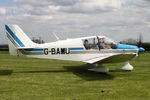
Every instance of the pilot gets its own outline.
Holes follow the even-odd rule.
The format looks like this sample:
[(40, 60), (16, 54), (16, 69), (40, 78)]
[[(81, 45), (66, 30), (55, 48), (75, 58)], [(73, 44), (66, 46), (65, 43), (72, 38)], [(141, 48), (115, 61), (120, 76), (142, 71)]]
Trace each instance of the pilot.
[(84, 45), (87, 50), (91, 48), (91, 47), (88, 42), (88, 40), (85, 40), (84, 43)]

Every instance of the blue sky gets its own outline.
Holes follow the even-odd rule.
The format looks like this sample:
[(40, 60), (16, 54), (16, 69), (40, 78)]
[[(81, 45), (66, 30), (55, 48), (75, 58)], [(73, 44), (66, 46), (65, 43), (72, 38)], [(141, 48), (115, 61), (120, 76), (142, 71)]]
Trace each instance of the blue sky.
[(133, 0), (126, 2), (121, 4), (122, 7), (129, 7), (133, 5), (134, 5), (134, 4)]
[(150, 37), (150, 1), (148, 0), (0, 0), (0, 44), (7, 44), (7, 40), (4, 27), (5, 24), (18, 24), (25, 32), (30, 38), (37, 38), (40, 36), (47, 42), (55, 41), (56, 40), (52, 33), (57, 34), (62, 39), (78, 37), (96, 35), (104, 35), (113, 39), (114, 40), (119, 41), (130, 38), (138, 39), (140, 33), (142, 33), (144, 41), (146, 42), (150, 41), (149, 37)]
[(19, 2), (15, 2), (12, 0), (0, 0), (0, 6), (16, 6), (21, 4)]

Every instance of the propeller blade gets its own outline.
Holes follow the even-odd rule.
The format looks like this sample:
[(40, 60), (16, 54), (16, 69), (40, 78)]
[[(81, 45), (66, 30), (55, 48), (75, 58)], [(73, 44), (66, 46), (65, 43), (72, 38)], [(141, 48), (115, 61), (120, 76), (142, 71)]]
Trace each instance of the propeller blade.
[(142, 36), (141, 32), (139, 36), (138, 47), (140, 48), (142, 44)]

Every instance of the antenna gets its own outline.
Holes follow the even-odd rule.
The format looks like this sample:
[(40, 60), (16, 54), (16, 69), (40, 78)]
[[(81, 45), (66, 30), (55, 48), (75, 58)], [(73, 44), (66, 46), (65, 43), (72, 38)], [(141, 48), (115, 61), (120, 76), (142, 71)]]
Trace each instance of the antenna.
[(58, 42), (60, 40), (58, 36), (54, 33), (53, 34), (55, 37)]

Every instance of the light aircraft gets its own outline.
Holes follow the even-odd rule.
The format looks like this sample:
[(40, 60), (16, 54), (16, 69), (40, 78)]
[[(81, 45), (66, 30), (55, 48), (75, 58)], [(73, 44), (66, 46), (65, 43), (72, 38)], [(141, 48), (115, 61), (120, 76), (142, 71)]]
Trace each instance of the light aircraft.
[[(104, 36), (93, 36), (77, 38), (72, 39), (72, 38), (64, 40), (60, 40), (57, 36), (55, 37), (59, 40), (58, 41), (49, 43), (39, 44), (32, 42), (32, 41), (21, 29), (18, 25), (5, 25), (7, 37), (8, 39), (9, 51), (11, 55), (17, 56), (30, 57), (34, 58), (53, 59), (64, 60), (77, 61), (84, 62), (89, 64), (94, 65), (92, 69), (88, 69), (91, 71), (102, 72), (107, 73), (105, 72), (109, 72), (109, 69), (106, 67), (102, 65), (106, 63), (111, 63), (128, 62), (122, 67), (118, 69), (125, 70), (133, 70), (133, 66), (129, 64), (128, 60), (129, 62), (133, 57), (138, 56), (138, 53), (144, 51), (144, 48), (139, 47), (131, 45), (121, 44), (115, 42), (108, 38)], [(105, 48), (101, 48), (99, 45), (101, 41), (103, 41), (103, 45), (101, 45)]]

